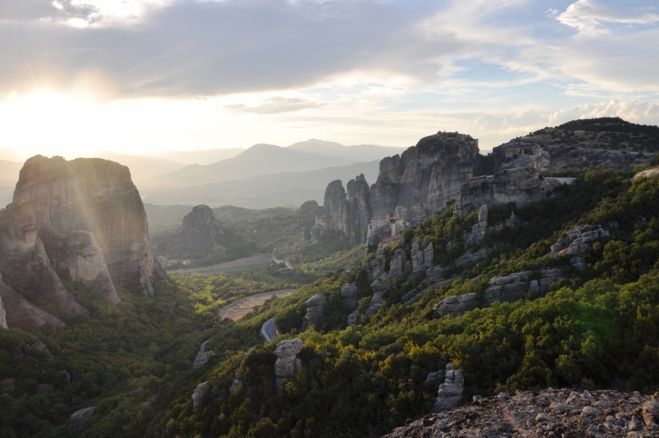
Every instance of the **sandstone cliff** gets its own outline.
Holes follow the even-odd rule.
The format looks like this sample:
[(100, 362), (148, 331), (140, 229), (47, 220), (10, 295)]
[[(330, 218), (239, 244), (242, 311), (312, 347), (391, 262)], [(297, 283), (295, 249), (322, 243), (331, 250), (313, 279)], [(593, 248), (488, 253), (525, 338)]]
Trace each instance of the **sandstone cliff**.
[(109, 303), (114, 304), (120, 301), (115, 287), (120, 287), (137, 294), (154, 295), (153, 280), (163, 275), (151, 252), (145, 211), (138, 192), (132, 181), (128, 168), (113, 162), (97, 159), (79, 159), (68, 161), (60, 157), (49, 158), (36, 156), (27, 161), (21, 171), (12, 203), (0, 212), (0, 271), (4, 282), (0, 289), (6, 310), (8, 326), (25, 329), (56, 328), (63, 324), (60, 318), (87, 317), (89, 313), (66, 288), (61, 275), (84, 284)]

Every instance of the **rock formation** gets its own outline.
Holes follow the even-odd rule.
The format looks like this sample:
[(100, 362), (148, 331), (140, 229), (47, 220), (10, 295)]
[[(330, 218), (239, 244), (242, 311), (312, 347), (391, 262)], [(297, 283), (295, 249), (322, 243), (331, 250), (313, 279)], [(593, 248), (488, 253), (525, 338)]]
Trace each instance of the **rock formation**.
[[(482, 305), (489, 306), (496, 302), (510, 302), (520, 300), (526, 297), (535, 298), (546, 294), (552, 284), (563, 277), (563, 272), (559, 269), (542, 269), (539, 276), (535, 278), (533, 272), (529, 271), (516, 272), (505, 276), (493, 277), (489, 282), (483, 294)], [(450, 315), (455, 316), (474, 309), (478, 306), (477, 298), (475, 293), (467, 293), (462, 295), (447, 297), (434, 306), (434, 310), (439, 317)]]
[(107, 160), (93, 159), (79, 159), (68, 161), (60, 157), (48, 158), (36, 155), (25, 163), (15, 190), (13, 203), (0, 212), (0, 272), (3, 278), (0, 288), (9, 327), (25, 329), (54, 329), (62, 326), (62, 319), (87, 316), (88, 312), (67, 289), (59, 274), (85, 285), (111, 305), (119, 302), (116, 286), (141, 295), (154, 295), (153, 280), (164, 277), (151, 253), (145, 211), (139, 194), (131, 179), (128, 168)]
[(193, 264), (216, 263), (243, 255), (244, 248), (246, 244), (241, 238), (227, 230), (221, 222), (215, 218), (213, 210), (205, 205), (197, 205), (184, 218), (181, 226), (175, 231), (154, 237), (154, 251), (163, 265), (167, 267), (171, 266)]
[(306, 308), (306, 313), (304, 317), (301, 329), (305, 330), (312, 327), (317, 327), (322, 324), (324, 317), (324, 310), (327, 299), (324, 294), (316, 294), (311, 297), (305, 302)]
[(211, 386), (207, 381), (198, 384), (195, 388), (191, 396), (193, 411), (198, 411), (203, 405), (206, 401), (210, 392)]
[(433, 405), (433, 411), (438, 412), (453, 409), (460, 403), (464, 389), (464, 378), (461, 370), (455, 368), (452, 363), (447, 363), (444, 375), (446, 380), (438, 388), (437, 396)]
[(600, 226), (589, 225), (587, 224), (573, 227), (560, 237), (555, 243), (551, 245), (551, 253), (555, 255), (577, 255), (589, 252), (592, 248), (592, 243), (599, 241), (605, 240), (609, 238), (609, 231)]
[[(342, 231), (351, 244), (364, 243), (375, 244), (384, 238), (394, 237), (407, 227), (419, 224), (432, 214), (443, 210), (452, 202), (456, 201), (456, 213), (463, 215), (485, 206), (513, 203), (518, 207), (545, 199), (557, 186), (573, 182), (568, 178), (544, 178), (541, 173), (592, 167), (610, 167), (618, 169), (628, 169), (635, 165), (646, 164), (659, 150), (659, 128), (628, 123), (616, 118), (604, 118), (571, 122), (555, 128), (547, 128), (498, 146), (487, 157), (479, 154), (477, 140), (467, 135), (443, 132), (421, 139), (416, 146), (408, 149), (400, 155), (385, 158), (381, 161), (378, 180), (369, 189), (363, 175), (349, 182), (347, 194), (340, 181), (333, 181), (327, 188), (324, 207), (319, 207), (315, 226), (318, 233), (323, 227)], [(479, 228), (466, 238), (470, 243), (482, 234), (483, 229)]]
[(207, 350), (207, 346), (210, 340), (205, 340), (201, 345), (197, 353), (193, 362), (193, 368), (198, 369), (204, 366), (208, 361), (211, 357), (215, 355), (215, 352), (211, 350)]
[(84, 408), (76, 411), (70, 416), (68, 424), (69, 435), (72, 436), (77, 435), (81, 431), (85, 424), (93, 414), (95, 410), (95, 407), (90, 407)]
[(584, 437), (656, 437), (659, 433), (659, 393), (649, 397), (638, 393), (622, 393), (610, 390), (589, 392), (585, 391), (579, 392), (567, 389), (549, 389), (536, 393), (525, 391), (510, 395), (503, 393), (491, 398), (474, 397), (473, 403), (450, 410), (425, 416), (393, 431), (384, 437), (390, 438), (453, 437), (479, 437), (490, 438), (579, 436)]
[(276, 387), (281, 390), (286, 380), (287, 379), (293, 376), (302, 369), (302, 365), (301, 361), (297, 356), (304, 347), (304, 342), (298, 338), (297, 338), (280, 341), (275, 348), (274, 353), (277, 357), (274, 370)]

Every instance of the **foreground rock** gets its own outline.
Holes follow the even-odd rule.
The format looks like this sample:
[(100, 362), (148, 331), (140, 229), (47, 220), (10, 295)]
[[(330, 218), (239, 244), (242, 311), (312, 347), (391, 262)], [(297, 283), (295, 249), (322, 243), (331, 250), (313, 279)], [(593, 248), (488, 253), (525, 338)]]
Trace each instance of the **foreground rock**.
[(36, 156), (27, 161), (21, 171), (14, 195), (13, 203), (0, 212), (0, 271), (2, 283), (0, 290), (6, 313), (7, 324), (10, 328), (51, 330), (60, 327), (66, 318), (88, 316), (88, 312), (69, 291), (60, 277), (62, 272), (72, 280), (82, 283), (107, 303), (118, 304), (117, 286), (140, 295), (154, 295), (153, 281), (164, 277), (151, 252), (145, 211), (139, 194), (131, 179), (129, 168), (110, 161), (97, 159), (79, 159), (68, 161), (60, 157), (48, 158)]
[(456, 369), (452, 363), (447, 363), (444, 375), (446, 380), (439, 387), (433, 407), (433, 412), (439, 412), (452, 409), (459, 405), (464, 389), (464, 378), (461, 369)]
[(615, 391), (578, 392), (567, 389), (558, 390), (550, 389), (538, 393), (519, 392), (512, 396), (506, 394), (484, 399), (476, 396), (473, 404), (426, 416), (396, 430), (385, 436), (390, 438), (473, 437), (495, 438), (502, 437), (608, 437), (655, 437), (659, 435), (659, 392), (652, 396), (645, 396), (638, 393), (622, 393)]

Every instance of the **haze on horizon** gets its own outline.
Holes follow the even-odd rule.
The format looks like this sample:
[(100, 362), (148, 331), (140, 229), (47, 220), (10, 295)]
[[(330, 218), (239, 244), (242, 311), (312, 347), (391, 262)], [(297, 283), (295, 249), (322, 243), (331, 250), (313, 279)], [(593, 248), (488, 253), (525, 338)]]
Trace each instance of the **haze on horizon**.
[(488, 149), (520, 134), (580, 117), (618, 116), (637, 123), (657, 124), (659, 117), (659, 8), (654, 1), (569, 0), (565, 1), (500, 0), (444, 1), (420, 0), (127, 0), (0, 0), (0, 159), (21, 160), (33, 154), (81, 156), (104, 152), (158, 155), (161, 151), (248, 147), (259, 142), (286, 145), (313, 137), (349, 144), (413, 145), (420, 137), (440, 130), (461, 131), (480, 139), (481, 149)]

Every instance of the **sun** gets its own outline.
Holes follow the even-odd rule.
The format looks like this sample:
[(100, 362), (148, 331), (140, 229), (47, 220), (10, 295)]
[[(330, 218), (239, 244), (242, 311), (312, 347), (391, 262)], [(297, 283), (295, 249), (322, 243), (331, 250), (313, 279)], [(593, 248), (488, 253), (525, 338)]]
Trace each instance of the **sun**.
[(86, 148), (84, 143), (93, 129), (98, 111), (98, 105), (93, 99), (73, 93), (66, 93), (46, 88), (38, 88), (25, 93), (11, 92), (0, 103), (0, 145), (4, 148), (10, 148), (25, 158), (38, 153), (46, 155), (62, 155), (68, 157), (84, 153)]

